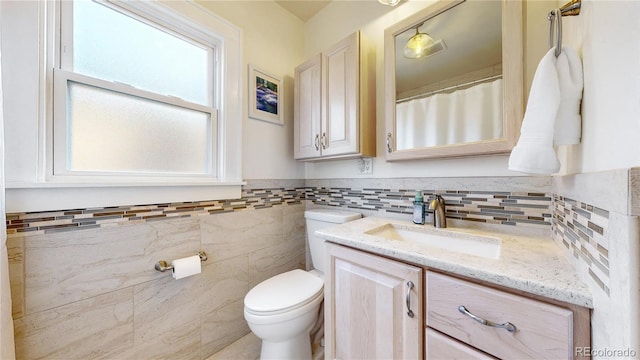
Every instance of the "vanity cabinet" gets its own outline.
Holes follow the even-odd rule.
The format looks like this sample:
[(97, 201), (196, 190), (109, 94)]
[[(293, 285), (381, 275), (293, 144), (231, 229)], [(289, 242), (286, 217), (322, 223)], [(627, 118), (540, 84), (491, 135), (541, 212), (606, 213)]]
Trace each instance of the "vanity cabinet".
[[(325, 352), (328, 359), (368, 359), (383, 358), (406, 359), (582, 359), (583, 352), (575, 350), (590, 347), (590, 309), (480, 282), (463, 280), (457, 277), (335, 244), (327, 243), (328, 261), (325, 273)], [(407, 315), (410, 307), (414, 317)]]
[(421, 268), (341, 246), (327, 243), (328, 259), (325, 271), (325, 353), (327, 359), (422, 359), (422, 335), (423, 331), (422, 290), (423, 272)]
[(314, 160), (371, 156), (375, 156), (375, 56), (372, 46), (368, 45), (366, 39), (356, 32), (295, 68), (294, 83), (294, 158), (301, 160)]

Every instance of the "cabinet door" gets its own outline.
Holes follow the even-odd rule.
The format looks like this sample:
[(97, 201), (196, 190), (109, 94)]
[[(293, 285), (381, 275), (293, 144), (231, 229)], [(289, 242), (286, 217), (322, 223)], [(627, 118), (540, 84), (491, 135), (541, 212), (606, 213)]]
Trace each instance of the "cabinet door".
[(295, 68), (294, 103), (294, 158), (297, 159), (320, 157), (321, 153), (320, 146), (321, 126), (321, 56), (317, 55), (306, 62)]
[(322, 105), (323, 109), (322, 136), (323, 156), (329, 156), (353, 154), (359, 152), (359, 109), (358, 105), (359, 97), (359, 50), (360, 42), (359, 31), (333, 46), (322, 54), (322, 76), (323, 82)]
[[(421, 359), (423, 346), (422, 283), (422, 272), (420, 268), (333, 244), (327, 244), (328, 260), (325, 278), (325, 350), (327, 359)], [(407, 296), (409, 296), (413, 317), (408, 315)], [(409, 282), (413, 283), (413, 289), (408, 287)]]

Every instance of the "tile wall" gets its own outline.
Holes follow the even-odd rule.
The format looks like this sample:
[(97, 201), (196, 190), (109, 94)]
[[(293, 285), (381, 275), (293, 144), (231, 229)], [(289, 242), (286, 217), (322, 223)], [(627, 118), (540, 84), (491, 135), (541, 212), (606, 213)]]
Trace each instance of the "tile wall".
[[(40, 213), (9, 214), (7, 220), (17, 350), (19, 358), (127, 358), (176, 356), (195, 359), (206, 358), (249, 332), (242, 315), (242, 300), (248, 289), (266, 278), (290, 269), (305, 267), (304, 207), (313, 206), (343, 207), (372, 215), (409, 217), (415, 190), (442, 194), (446, 201), (448, 217), (468, 221), (546, 229), (579, 265), (586, 265), (589, 277), (608, 298), (610, 290), (609, 209), (618, 203), (586, 202), (576, 193), (547, 177), (447, 178), (280, 180), (251, 181), (244, 187), (242, 199), (93, 209), (80, 209)], [(191, 255), (202, 249), (210, 256), (201, 275), (179, 280), (152, 269), (156, 261)]]
[[(158, 358), (205, 359), (250, 332), (243, 316), (243, 298), (250, 288), (265, 279), (288, 270), (305, 267), (304, 205), (295, 191), (286, 186), (275, 195), (271, 190), (245, 189), (242, 200), (223, 202), (208, 202), (65, 211), (27, 214), (10, 214), (8, 220), (12, 227), (8, 236), (17, 358), (77, 359), (98, 358), (125, 359)], [(209, 259), (203, 263), (202, 274), (174, 281), (170, 273), (154, 271), (155, 262), (193, 255), (200, 250), (206, 251)]]

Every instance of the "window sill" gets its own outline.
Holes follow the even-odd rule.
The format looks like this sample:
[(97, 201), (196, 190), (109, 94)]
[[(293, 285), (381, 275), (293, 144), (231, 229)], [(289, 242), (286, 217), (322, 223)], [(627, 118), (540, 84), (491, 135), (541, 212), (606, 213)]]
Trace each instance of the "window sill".
[(242, 187), (245, 183), (241, 181), (221, 182), (182, 182), (163, 183), (145, 181), (147, 182), (79, 183), (47, 183), (7, 182), (6, 187), (6, 213), (46, 211), (136, 205), (232, 199), (237, 199), (241, 198)]

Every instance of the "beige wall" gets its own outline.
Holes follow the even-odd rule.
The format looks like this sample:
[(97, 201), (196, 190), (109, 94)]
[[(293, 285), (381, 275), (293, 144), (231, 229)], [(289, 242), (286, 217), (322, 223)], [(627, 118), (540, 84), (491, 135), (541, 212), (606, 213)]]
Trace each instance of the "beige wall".
[[(244, 90), (242, 94), (244, 114), (243, 119), (243, 179), (296, 179), (303, 178), (303, 165), (293, 159), (293, 75), (295, 66), (304, 61), (303, 50), (304, 44), (303, 23), (294, 16), (272, 1), (207, 1), (195, 0), (198, 4), (225, 19), (243, 31)], [(282, 77), (284, 82), (284, 106), (285, 125), (282, 126), (248, 118), (248, 89), (247, 85), (248, 63), (264, 71), (278, 77)]]
[[(640, 57), (640, 23), (636, 18), (639, 11), (640, 3), (633, 1), (584, 0), (581, 16), (564, 18), (564, 44), (575, 47), (583, 57), (585, 84), (583, 107), (583, 144), (559, 148), (558, 153), (563, 165), (560, 174), (602, 171), (636, 166), (640, 164), (640, 155), (634, 135), (640, 132), (640, 122), (636, 120), (640, 105), (637, 100), (640, 89), (640, 68), (638, 64)], [(378, 155), (375, 159), (373, 177), (431, 176), (516, 176), (521, 174), (507, 170), (507, 156), (488, 156), (480, 158), (470, 158), (386, 163), (383, 152), (384, 147), (383, 70), (383, 33), (385, 28), (420, 9), (430, 5), (433, 1), (409, 0), (392, 9), (373, 2), (341, 1), (332, 3), (305, 24), (305, 56), (309, 57), (350, 33), (359, 29), (375, 43), (377, 55), (377, 139)], [(532, 79), (539, 60), (547, 50), (548, 29), (547, 12), (563, 1), (528, 1), (525, 7), (525, 94), (529, 90)], [(346, 160), (306, 164), (305, 178), (356, 177), (356, 160)]]
[[(259, 280), (289, 268), (302, 266), (304, 259), (304, 240), (301, 205), (265, 210), (245, 211), (187, 220), (131, 225), (119, 228), (86, 230), (76, 232), (10, 238), (14, 298), (19, 307), (15, 316), (19, 351), (23, 358), (42, 356), (74, 358), (116, 355), (133, 358), (152, 355), (165, 356), (186, 349), (189, 358), (203, 358), (249, 331), (242, 319), (241, 299), (249, 288)], [(426, 1), (410, 0), (393, 9), (371, 1), (340, 1), (328, 6), (305, 25), (270, 1), (203, 1), (198, 3), (242, 29), (244, 38), (244, 65), (253, 64), (269, 72), (285, 77), (287, 112), (284, 128), (244, 117), (244, 177), (250, 179), (290, 179), (357, 178), (355, 160), (305, 164), (292, 161), (292, 79), (294, 66), (337, 40), (358, 29), (373, 41), (377, 50), (378, 148), (384, 147), (382, 34), (385, 28), (411, 13), (428, 5)], [(564, 173), (599, 171), (640, 165), (640, 149), (637, 145), (640, 83), (640, 22), (635, 18), (640, 11), (640, 2), (584, 0), (583, 15), (565, 21), (566, 44), (575, 46), (584, 57), (585, 77), (583, 144), (560, 152), (565, 164)], [(506, 170), (507, 156), (386, 163), (381, 154), (375, 160), (373, 177), (457, 177), (519, 175)], [(622, 277), (628, 267), (638, 262), (638, 248), (630, 242), (637, 237), (621, 236), (611, 244), (611, 256), (624, 265), (612, 267), (611, 280), (625, 278), (629, 283), (618, 293), (625, 297), (624, 302), (609, 302), (603, 297), (600, 324), (605, 324), (607, 313), (637, 298), (637, 279)], [(527, 7), (525, 68), (529, 85), (539, 57), (545, 52), (548, 26), (545, 15), (549, 7), (546, 2), (532, 1)], [(152, 270), (153, 264), (161, 258), (169, 260), (177, 256), (187, 256), (201, 248), (211, 255), (200, 276), (178, 281)], [(593, 342), (598, 345), (607, 344), (609, 333), (618, 335), (616, 345), (631, 344), (638, 329), (625, 328), (620, 334), (603, 326)], [(637, 217), (630, 217), (627, 235), (636, 230)], [(582, 189), (573, 187), (577, 200), (584, 201)], [(242, 95), (247, 110), (245, 89)], [(605, 189), (609, 183), (599, 183)]]

